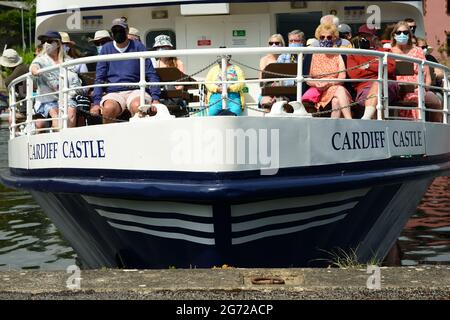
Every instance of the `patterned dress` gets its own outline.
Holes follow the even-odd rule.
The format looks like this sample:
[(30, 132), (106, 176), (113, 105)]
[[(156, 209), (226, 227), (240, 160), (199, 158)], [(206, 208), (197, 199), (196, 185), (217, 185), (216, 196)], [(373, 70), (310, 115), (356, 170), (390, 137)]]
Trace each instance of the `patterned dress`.
[[(340, 55), (321, 54), (314, 54), (312, 58), (310, 73), (312, 77), (317, 78), (327, 78), (346, 79), (346, 71), (332, 74), (328, 74), (329, 73), (336, 72), (340, 70), (345, 70), (345, 65), (343, 60)], [(323, 90), (320, 100), (315, 106), (317, 109), (321, 108), (325, 108), (331, 101), (335, 96), (336, 90), (343, 85), (336, 82), (329, 86), (329, 87)], [(323, 82), (308, 82), (308, 85), (316, 87), (320, 90), (329, 83)], [(350, 102), (352, 100), (350, 95), (346, 89), (345, 91)], [(328, 75), (322, 76), (318, 76), (322, 74), (326, 74)]]
[[(397, 81), (409, 82), (418, 83), (418, 74), (419, 68), (417, 64), (414, 64), (414, 75), (400, 75), (396, 77)], [(419, 47), (414, 46), (407, 54), (407, 56), (424, 60), (426, 59), (422, 49)], [(419, 110), (399, 110), (399, 116), (401, 117), (417, 119), (419, 118)], [(418, 89), (416, 88), (413, 92), (407, 93), (400, 99), (408, 102), (418, 102)], [(426, 79), (427, 73), (428, 71), (426, 67), (424, 70), (424, 79)]]

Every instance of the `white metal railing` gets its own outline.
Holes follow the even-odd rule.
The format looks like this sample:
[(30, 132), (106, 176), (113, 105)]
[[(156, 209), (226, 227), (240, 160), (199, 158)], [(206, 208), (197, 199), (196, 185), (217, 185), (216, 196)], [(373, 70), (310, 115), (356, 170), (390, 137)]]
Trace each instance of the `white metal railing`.
[[(201, 85), (217, 83), (217, 81), (209, 82), (186, 81), (174, 82), (147, 82), (145, 71), (146, 60), (152, 58), (180, 56), (221, 56), (221, 66), (226, 66), (227, 55), (239, 56), (246, 55), (261, 55), (270, 53), (279, 54), (287, 53), (298, 54), (297, 75), (293, 77), (285, 77), (262, 79), (255, 79), (239, 81), (227, 81), (225, 75), (222, 75), (222, 107), (226, 109), (227, 86), (234, 83), (260, 83), (292, 80), (296, 82), (297, 101), (301, 101), (302, 93), (302, 83), (307, 81), (342, 82), (378, 82), (379, 86), (377, 104), (377, 119), (382, 120), (384, 111), (384, 117), (389, 119), (389, 109), (401, 109), (405, 110), (418, 109), (420, 116), (419, 121), (425, 121), (425, 112), (441, 112), (443, 116), (443, 123), (448, 123), (450, 90), (450, 68), (436, 63), (421, 60), (402, 55), (370, 50), (308, 47), (295, 48), (287, 47), (266, 47), (262, 48), (231, 48), (209, 49), (193, 49), (162, 51), (140, 52), (95, 56), (71, 60), (58, 65), (40, 70), (40, 74), (59, 70), (59, 91), (40, 95), (33, 95), (33, 76), (29, 73), (14, 80), (9, 86), (11, 123), (10, 128), (10, 137), (14, 138), (17, 134), (30, 134), (40, 131), (32, 127), (36, 121), (32, 119), (33, 111), (33, 101), (38, 98), (56, 95), (58, 96), (59, 112), (59, 125), (57, 130), (65, 130), (68, 126), (68, 107), (69, 93), (74, 90), (116, 86), (125, 87), (139, 87), (141, 105), (145, 105), (145, 91), (148, 86), (179, 85)], [(370, 56), (379, 61), (378, 79), (360, 79), (312, 78), (303, 76), (303, 55), (318, 53)], [(140, 66), (140, 75), (138, 83), (108, 83), (69, 88), (68, 79), (68, 68), (81, 64), (93, 63), (104, 61), (135, 60), (139, 60)], [(404, 83), (417, 85), (419, 96), (417, 108), (388, 106), (388, 83), (395, 80), (388, 80), (388, 58), (418, 64), (419, 70), (419, 78), (417, 83)], [(443, 87), (426, 86), (424, 82), (423, 70), (425, 66), (436, 68), (444, 71)], [(430, 88), (443, 91), (443, 110), (427, 109), (425, 105), (425, 88)], [(27, 114), (25, 123), (16, 124), (16, 107), (26, 101)], [(15, 87), (22, 82), (26, 82), (27, 91), (25, 99), (16, 102)], [(25, 126), (21, 133), (16, 132), (19, 126)], [(38, 121), (51, 121), (54, 119), (42, 119)]]

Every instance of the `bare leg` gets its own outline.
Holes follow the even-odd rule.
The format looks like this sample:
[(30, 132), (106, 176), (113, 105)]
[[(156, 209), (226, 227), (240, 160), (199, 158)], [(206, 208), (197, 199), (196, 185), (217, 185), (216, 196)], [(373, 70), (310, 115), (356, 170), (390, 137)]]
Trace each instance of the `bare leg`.
[(51, 110), (50, 108), (49, 115), (51, 116), (52, 120), (52, 128), (54, 129), (58, 129), (59, 127), (59, 118), (58, 120), (59, 114), (59, 109), (57, 108), (52, 108)]
[[(425, 99), (425, 103), (426, 107), (430, 109), (440, 110), (444, 109), (440, 99), (432, 92), (426, 92)], [(442, 113), (433, 112), (429, 112), (429, 121), (442, 123), (443, 119), (443, 117)]]
[(378, 83), (375, 82), (371, 87), (367, 95), (367, 97), (375, 96), (371, 98), (367, 98), (365, 102), (365, 110), (364, 114), (362, 118), (363, 119), (369, 120), (373, 118), (376, 112), (376, 108), (378, 99)]
[(133, 99), (131, 103), (130, 104), (129, 110), (131, 114), (131, 116), (134, 116), (138, 111), (138, 109), (140, 105), (140, 97), (136, 97), (138, 98)]
[(122, 112), (122, 109), (119, 103), (113, 100), (106, 100), (103, 105), (102, 113), (103, 117), (103, 123), (105, 124), (112, 123), (115, 121), (112, 119), (116, 119)]
[(69, 128), (76, 127), (76, 123), (77, 113), (76, 108), (70, 107), (68, 107), (68, 126)]
[(331, 118), (340, 118), (341, 116), (341, 110), (339, 109), (340, 105), (338, 100), (337, 97), (334, 97), (332, 100), (332, 109)]
[[(349, 101), (348, 96), (345, 88), (341, 86), (340, 85), (336, 91), (335, 95), (337, 98), (339, 102), (340, 107), (346, 106), (350, 104), (350, 99)], [(341, 111), (345, 119), (352, 119), (351, 111), (350, 108), (343, 108), (345, 109), (341, 109)]]

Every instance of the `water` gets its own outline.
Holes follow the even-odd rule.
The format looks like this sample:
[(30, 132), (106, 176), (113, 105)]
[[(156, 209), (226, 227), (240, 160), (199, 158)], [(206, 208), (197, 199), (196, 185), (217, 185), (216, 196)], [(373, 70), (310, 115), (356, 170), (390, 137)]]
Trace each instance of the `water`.
[[(65, 241), (57, 230), (28, 193), (21, 191), (15, 191), (7, 189), (0, 185), (0, 270), (36, 269), (49, 270), (64, 270), (68, 266), (74, 264), (76, 255), (71, 247)], [(436, 179), (425, 196), (415, 215), (409, 221), (399, 240), (399, 244), (403, 253), (401, 260), (402, 265), (415, 265), (425, 263), (450, 264), (450, 177), (442, 177)], [(8, 130), (5, 123), (0, 123), (0, 169), (7, 167), (7, 150)]]

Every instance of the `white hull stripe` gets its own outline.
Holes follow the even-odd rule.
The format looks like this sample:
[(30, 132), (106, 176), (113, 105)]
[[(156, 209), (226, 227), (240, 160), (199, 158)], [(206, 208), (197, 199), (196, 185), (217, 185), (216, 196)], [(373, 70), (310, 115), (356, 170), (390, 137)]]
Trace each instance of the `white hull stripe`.
[[(275, 236), (284, 235), (301, 231), (315, 227), (333, 223), (334, 222), (341, 220), (345, 218), (347, 214), (344, 214), (339, 216), (329, 219), (311, 222), (304, 225), (276, 230), (272, 230), (259, 233), (242, 237), (234, 238), (232, 240), (232, 245), (238, 245), (257, 240), (264, 238)], [(301, 250), (301, 248), (298, 249)]]
[(238, 205), (232, 205), (231, 207), (232, 217), (240, 217), (268, 211), (311, 206), (320, 205), (324, 206), (328, 203), (343, 201), (364, 196), (368, 193), (370, 189), (359, 189), (350, 191), (318, 195), (314, 196), (286, 198), (273, 200), (269, 200)]
[(180, 233), (164, 232), (133, 226), (124, 225), (111, 222), (108, 221), (108, 224), (117, 229), (128, 231), (141, 233), (150, 235), (158, 237), (179, 240), (183, 240), (200, 244), (207, 245), (215, 245), (215, 238), (204, 238), (192, 236)]
[(232, 224), (232, 232), (240, 232), (259, 228), (271, 225), (278, 224), (301, 221), (319, 217), (333, 214), (350, 209), (354, 208), (358, 202), (352, 202), (350, 203), (334, 207), (319, 209), (311, 211), (277, 216), (263, 218), (244, 222)]
[(172, 219), (150, 218), (127, 214), (122, 214), (104, 211), (105, 210), (96, 210), (100, 215), (109, 219), (120, 221), (132, 222), (151, 226), (160, 227), (174, 227), (178, 228), (191, 230), (208, 233), (214, 233), (214, 229), (213, 224), (206, 224), (193, 222), (177, 219)]
[(127, 209), (137, 210), (145, 212), (177, 213), (186, 215), (211, 218), (212, 216), (212, 205), (202, 205), (183, 203), (160, 201), (150, 201), (128, 200), (82, 196), (89, 204), (99, 206), (112, 208)]

